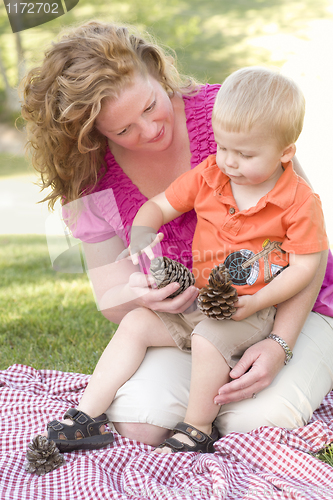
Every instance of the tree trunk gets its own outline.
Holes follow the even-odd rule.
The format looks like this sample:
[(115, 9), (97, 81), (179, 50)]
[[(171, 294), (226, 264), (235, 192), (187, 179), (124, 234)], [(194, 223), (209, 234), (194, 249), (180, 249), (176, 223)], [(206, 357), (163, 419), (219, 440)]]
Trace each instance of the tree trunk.
[(15, 112), (19, 110), (20, 106), (17, 91), (10, 86), (7, 76), (5, 67), (4, 66), (1, 55), (1, 50), (0, 52), (0, 71), (4, 81), (5, 89), (6, 100), (5, 105), (8, 111), (11, 112)]
[(18, 77), (18, 82), (20, 82), (25, 74), (26, 70), (26, 66), (25, 62), (24, 51), (22, 45), (20, 32), (16, 32), (15, 35), (16, 43), (17, 57)]

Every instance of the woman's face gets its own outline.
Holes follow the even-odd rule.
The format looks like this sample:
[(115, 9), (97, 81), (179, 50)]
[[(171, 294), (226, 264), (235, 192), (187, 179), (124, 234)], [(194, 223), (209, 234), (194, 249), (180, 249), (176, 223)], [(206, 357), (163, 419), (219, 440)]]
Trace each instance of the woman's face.
[(170, 146), (173, 138), (174, 120), (174, 111), (170, 98), (159, 82), (150, 76), (146, 77), (137, 74), (134, 78), (132, 84), (124, 89), (116, 100), (105, 99), (100, 112), (95, 121), (95, 125), (99, 132), (116, 144), (127, 150), (151, 152), (163, 151)]

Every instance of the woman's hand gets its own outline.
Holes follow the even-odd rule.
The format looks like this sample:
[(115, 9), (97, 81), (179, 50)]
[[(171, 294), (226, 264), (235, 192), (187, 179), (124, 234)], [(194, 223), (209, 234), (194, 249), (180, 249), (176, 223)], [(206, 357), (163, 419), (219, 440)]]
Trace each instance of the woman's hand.
[(129, 286), (133, 292), (138, 297), (136, 301), (138, 305), (144, 307), (160, 312), (169, 312), (174, 314), (184, 312), (195, 300), (198, 294), (198, 290), (196, 287), (192, 286), (188, 288), (181, 294), (174, 298), (170, 299), (167, 297), (176, 291), (181, 286), (177, 283), (172, 283), (161, 289), (153, 288), (149, 288), (156, 286), (155, 282), (152, 276), (147, 276), (140, 272), (132, 273), (129, 279)]
[(226, 404), (239, 401), (250, 398), (270, 385), (284, 365), (285, 357), (284, 351), (278, 343), (270, 339), (265, 339), (248, 348), (245, 352), (242, 357), (230, 373), (230, 376), (233, 380), (220, 388), (217, 395), (214, 399), (215, 404)]

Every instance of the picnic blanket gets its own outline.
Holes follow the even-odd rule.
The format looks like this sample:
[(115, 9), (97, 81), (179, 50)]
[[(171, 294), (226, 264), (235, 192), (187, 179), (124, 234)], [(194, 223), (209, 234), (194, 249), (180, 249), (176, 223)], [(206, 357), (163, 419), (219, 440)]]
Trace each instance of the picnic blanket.
[(262, 427), (246, 434), (230, 433), (216, 443), (216, 454), (181, 453), (165, 455), (148, 453), (152, 450), (150, 446), (124, 438), (116, 434), (114, 445), (100, 450), (65, 453), (66, 465), (43, 476), (38, 476), (25, 471), (25, 455), (28, 444), (35, 435), (45, 430), (47, 422), (63, 415), (69, 406), (76, 406), (89, 379), (87, 375), (47, 370), (38, 370), (22, 365), (14, 365), (0, 372), (0, 434), (1, 446), (0, 469), (0, 500), (97, 500), (102, 499), (167, 500), (270, 499), (333, 499), (333, 468), (315, 458), (313, 454), (333, 441), (333, 391), (329, 393), (307, 426), (291, 431), (280, 428)]

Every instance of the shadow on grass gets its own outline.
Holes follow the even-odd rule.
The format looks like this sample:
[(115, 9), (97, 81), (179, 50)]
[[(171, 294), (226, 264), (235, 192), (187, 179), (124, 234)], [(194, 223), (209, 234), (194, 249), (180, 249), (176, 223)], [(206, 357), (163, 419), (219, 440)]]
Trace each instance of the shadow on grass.
[[(0, 288), (6, 287), (13, 284), (20, 284), (35, 283), (41, 280), (48, 279), (54, 281), (57, 279), (57, 274), (52, 269), (47, 247), (46, 239), (44, 236), (28, 235), (10, 235), (6, 236), (0, 236), (0, 272), (2, 277), (0, 285)], [(70, 275), (64, 275), (63, 279), (71, 279)]]
[(1, 276), (0, 299), (0, 369), (5, 369), (12, 364), (19, 363), (39, 368), (88, 373), (92, 372), (103, 350), (117, 327), (105, 319), (97, 309), (87, 275), (82, 273), (72, 275), (54, 272), (51, 268), (45, 237), (32, 235), (13, 236), (0, 236), (0, 272)]
[(96, 309), (94, 302), (86, 304), (73, 303), (65, 307), (61, 305), (56, 305), (45, 296), (45, 303), (32, 304), (28, 307), (13, 304), (12, 308), (17, 310), (8, 318), (3, 318), (0, 330), (1, 360), (0, 369), (5, 369), (12, 364), (16, 363), (29, 365), (37, 369), (55, 369), (63, 371), (72, 371), (82, 373), (92, 373), (99, 358), (114, 333), (116, 326), (107, 321)]

